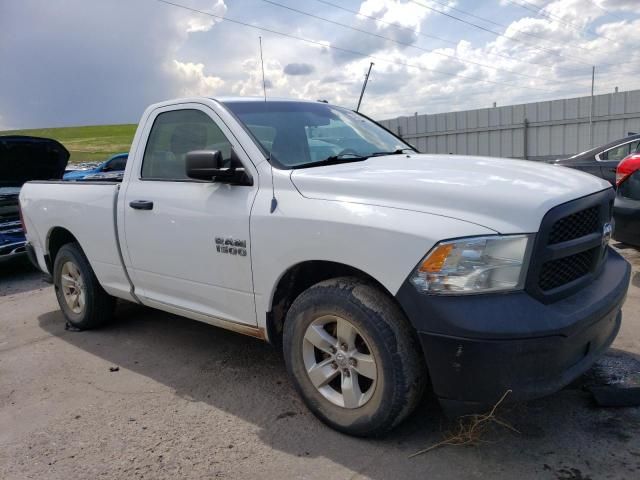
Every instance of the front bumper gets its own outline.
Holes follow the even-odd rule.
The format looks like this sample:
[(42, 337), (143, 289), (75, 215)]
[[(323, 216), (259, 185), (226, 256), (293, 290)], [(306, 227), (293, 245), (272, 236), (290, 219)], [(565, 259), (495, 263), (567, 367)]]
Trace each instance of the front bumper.
[(508, 390), (512, 390), (508, 400), (526, 400), (546, 395), (561, 389), (587, 370), (615, 339), (621, 323), (621, 308), (629, 285), (630, 265), (618, 254), (610, 249), (601, 274), (590, 284), (567, 298), (548, 304), (543, 304), (524, 291), (511, 293), (457, 296), (433, 296), (420, 294), (407, 280), (397, 294), (397, 299), (418, 332), (429, 371), (433, 389), (445, 409), (455, 414), (483, 410), (493, 405)]
[(17, 258), (22, 257), (26, 254), (26, 241), (20, 241), (0, 246), (0, 263), (6, 262)]

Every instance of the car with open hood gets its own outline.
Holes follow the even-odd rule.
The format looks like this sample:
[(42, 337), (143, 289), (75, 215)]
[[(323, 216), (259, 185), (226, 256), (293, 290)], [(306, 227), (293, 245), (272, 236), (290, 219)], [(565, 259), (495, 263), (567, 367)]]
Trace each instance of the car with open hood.
[(45, 138), (26, 136), (10, 135), (0, 137), (0, 262), (18, 257), (25, 254), (25, 235), (20, 221), (18, 203), (19, 193), (24, 183), (31, 180), (61, 179), (69, 158), (69, 153), (64, 146), (55, 140)]

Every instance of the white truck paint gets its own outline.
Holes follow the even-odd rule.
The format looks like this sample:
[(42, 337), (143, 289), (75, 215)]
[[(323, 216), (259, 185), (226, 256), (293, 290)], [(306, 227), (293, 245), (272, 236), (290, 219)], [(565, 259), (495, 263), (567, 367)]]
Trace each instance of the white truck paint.
[[(57, 227), (65, 228), (77, 238), (107, 293), (132, 301), (134, 297), (124, 269), (131, 278), (137, 299), (149, 306), (231, 328), (237, 323), (257, 328), (256, 336), (265, 336), (266, 312), (271, 311), (273, 296), (279, 280), (289, 268), (307, 260), (325, 260), (352, 266), (372, 276), (394, 296), (411, 270), (438, 240), (496, 233), (535, 233), (543, 216), (552, 206), (610, 187), (606, 181), (584, 173), (522, 161), (479, 157), (409, 154), (401, 158), (378, 157), (363, 163), (334, 165), (302, 170), (273, 170), (273, 179), (278, 208), (270, 214), (272, 169), (263, 154), (237, 120), (216, 99), (194, 98), (164, 102), (149, 107), (143, 114), (132, 145), (122, 184), (77, 183), (25, 184), (20, 197), (29, 240), (34, 247), (41, 270), (48, 271), (45, 260), (50, 232)], [(255, 180), (253, 187), (232, 187), (221, 183), (153, 182), (140, 180), (142, 159), (152, 123), (159, 113), (183, 109), (199, 109), (211, 117), (224, 133)], [(249, 257), (215, 255), (215, 236), (248, 239)], [(157, 206), (152, 215), (126, 207), (130, 201), (139, 198), (149, 199)], [(116, 218), (124, 266), (118, 254), (114, 218)]]
[[(424, 256), (443, 240), (504, 234), (537, 234), (546, 213), (556, 206), (610, 189), (608, 182), (583, 172), (530, 162), (491, 158), (442, 155), (423, 155), (412, 151), (368, 158), (363, 161), (302, 168), (273, 168), (274, 160), (224, 102), (255, 102), (259, 100), (191, 98), (150, 105), (140, 120), (122, 182), (28, 183), (22, 189), (20, 200), (28, 238), (41, 270), (52, 273), (52, 237), (63, 231), (73, 236), (82, 248), (101, 286), (110, 295), (268, 340), (273, 330), (267, 322), (279, 313), (273, 299), (284, 277), (296, 266), (311, 261), (326, 262), (355, 269), (376, 281), (390, 298), (395, 297)], [(252, 185), (234, 185), (217, 181), (192, 181), (142, 178), (143, 159), (154, 122), (165, 112), (201, 111), (222, 131), (252, 181)], [(216, 238), (246, 241), (246, 256), (218, 253)], [(140, 200), (154, 203), (151, 211), (131, 208), (131, 203)], [(278, 203), (271, 212), (273, 197)], [(321, 139), (314, 142), (324, 149)], [(269, 143), (275, 151), (275, 138)]]

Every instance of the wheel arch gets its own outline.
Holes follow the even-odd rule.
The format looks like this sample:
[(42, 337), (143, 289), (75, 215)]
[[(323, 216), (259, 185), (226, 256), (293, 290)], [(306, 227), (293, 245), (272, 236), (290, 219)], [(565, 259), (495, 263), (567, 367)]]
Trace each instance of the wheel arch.
[(48, 269), (49, 273), (53, 275), (53, 265), (58, 252), (65, 244), (72, 243), (79, 243), (76, 237), (67, 229), (60, 226), (55, 226), (47, 233), (46, 243), (45, 262)]
[(287, 313), (293, 302), (300, 294), (310, 287), (322, 281), (345, 276), (356, 277), (373, 284), (388, 295), (391, 300), (405, 313), (391, 292), (380, 282), (371, 275), (360, 269), (343, 263), (323, 260), (307, 260), (291, 266), (281, 274), (276, 283), (270, 299), (269, 308), (266, 314), (266, 325), (269, 342), (279, 347), (281, 346), (283, 328)]

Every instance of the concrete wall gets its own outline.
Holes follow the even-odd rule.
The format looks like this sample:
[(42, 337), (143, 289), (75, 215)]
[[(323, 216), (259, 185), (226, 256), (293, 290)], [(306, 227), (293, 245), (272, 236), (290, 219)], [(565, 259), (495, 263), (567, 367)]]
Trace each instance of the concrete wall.
[[(379, 122), (425, 153), (445, 153), (522, 158), (537, 160), (565, 157), (591, 148), (590, 140), (589, 114), (591, 106), (591, 97), (583, 97), (447, 113), (404, 116)], [(593, 96), (593, 147), (624, 137), (630, 132), (640, 132), (640, 90)]]

